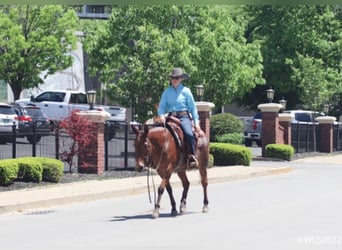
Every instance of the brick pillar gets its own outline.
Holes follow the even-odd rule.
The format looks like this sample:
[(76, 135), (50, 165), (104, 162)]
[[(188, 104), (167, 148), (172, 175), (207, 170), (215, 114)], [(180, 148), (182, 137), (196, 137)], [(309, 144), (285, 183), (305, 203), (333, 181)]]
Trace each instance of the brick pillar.
[(320, 152), (331, 153), (333, 152), (333, 123), (334, 123), (336, 119), (335, 117), (327, 116), (323, 116), (321, 117), (317, 117), (316, 119), (319, 123), (319, 149)]
[(204, 131), (208, 139), (209, 142), (210, 140), (210, 117), (212, 108), (216, 107), (215, 106), (213, 103), (209, 102), (196, 102), (196, 108), (197, 106), (199, 116), (200, 124), (201, 129)]
[(265, 154), (265, 149), (268, 144), (281, 143), (282, 143), (279, 133), (280, 134), (278, 127), (278, 113), (279, 111), (282, 107), (282, 105), (275, 103), (267, 103), (265, 104), (261, 104), (257, 106), (261, 110), (262, 114), (262, 155), (264, 158)]
[(294, 115), (293, 114), (281, 113), (279, 115), (279, 129), (282, 131), (283, 137), (282, 136), (283, 142), (284, 144), (291, 145), (291, 122), (293, 118)]
[(103, 112), (91, 110), (92, 111), (82, 111), (77, 113), (86, 117), (89, 121), (94, 123), (95, 127), (94, 132), (93, 130), (94, 136), (94, 140), (88, 147), (83, 149), (85, 152), (89, 152), (89, 156), (87, 153), (85, 155), (79, 156), (78, 163), (78, 172), (81, 173), (103, 174), (105, 169), (104, 164), (104, 122), (108, 117), (108, 113)]

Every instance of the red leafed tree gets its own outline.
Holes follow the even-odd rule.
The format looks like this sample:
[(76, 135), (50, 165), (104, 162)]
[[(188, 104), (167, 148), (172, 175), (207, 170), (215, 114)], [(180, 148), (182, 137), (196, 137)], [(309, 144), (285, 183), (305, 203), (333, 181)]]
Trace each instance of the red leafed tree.
[(71, 144), (65, 145), (63, 140), (63, 146), (64, 150), (60, 154), (61, 160), (66, 162), (69, 166), (69, 170), (71, 173), (75, 156), (85, 159), (86, 158), (90, 158), (96, 154), (93, 149), (92, 145), (96, 142), (96, 135), (94, 134), (96, 130), (96, 125), (90, 122), (84, 117), (77, 114), (78, 110), (70, 112), (72, 113), (60, 123), (59, 128), (67, 133), (71, 140)]

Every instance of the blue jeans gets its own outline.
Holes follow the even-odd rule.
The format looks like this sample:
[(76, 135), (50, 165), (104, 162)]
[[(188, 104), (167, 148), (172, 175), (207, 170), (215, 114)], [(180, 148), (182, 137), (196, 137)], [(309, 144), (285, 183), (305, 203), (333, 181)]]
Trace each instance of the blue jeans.
[(191, 152), (190, 153), (194, 155), (195, 155), (195, 139), (192, 128), (192, 122), (189, 117), (190, 116), (186, 114), (178, 117), (180, 120), (180, 124), (184, 134), (185, 139), (189, 144)]

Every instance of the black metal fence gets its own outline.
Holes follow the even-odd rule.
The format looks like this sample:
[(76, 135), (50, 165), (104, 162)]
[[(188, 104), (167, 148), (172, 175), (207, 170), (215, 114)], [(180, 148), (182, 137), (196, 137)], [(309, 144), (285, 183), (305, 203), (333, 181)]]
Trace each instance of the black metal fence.
[[(4, 133), (0, 134), (0, 137), (12, 138), (9, 142), (0, 144), (0, 159), (15, 158), (29, 156), (38, 156), (61, 159), (61, 153), (64, 151), (68, 151), (73, 142), (65, 132), (61, 131), (54, 131), (46, 135), (41, 137), (39, 142), (33, 144), (29, 143), (26, 137), (18, 137), (14, 127), (11, 133)], [(133, 167), (135, 165), (134, 158), (134, 154), (133, 141), (136, 135), (131, 132), (129, 125), (127, 123), (123, 123), (118, 126), (114, 139), (108, 140), (104, 140), (104, 153), (105, 170), (108, 171), (123, 168)], [(65, 168), (65, 172), (70, 169), (66, 163)], [(77, 162), (77, 157), (74, 161)], [(105, 133), (105, 139), (106, 137), (106, 132)], [(106, 127), (105, 131), (107, 131)]]
[[(320, 145), (320, 132), (318, 123), (304, 122), (298, 123), (291, 123), (291, 144), (294, 148), (296, 153), (312, 152), (319, 151)], [(335, 123), (333, 126), (333, 151), (342, 151), (342, 123)]]

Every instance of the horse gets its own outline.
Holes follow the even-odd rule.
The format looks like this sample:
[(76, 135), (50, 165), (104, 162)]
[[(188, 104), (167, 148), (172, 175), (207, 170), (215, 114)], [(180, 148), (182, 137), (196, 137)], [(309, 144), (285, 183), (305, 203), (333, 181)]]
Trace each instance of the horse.
[[(141, 171), (147, 167), (155, 168), (162, 180), (157, 191), (157, 198), (154, 205), (154, 209), (152, 214), (152, 218), (158, 218), (160, 206), (161, 198), (166, 187), (171, 203), (171, 216), (175, 216), (178, 215), (176, 204), (172, 189), (170, 182), (170, 178), (173, 172), (176, 172), (182, 182), (183, 190), (180, 202), (180, 212), (181, 214), (186, 212), (186, 201), (190, 184), (186, 172), (187, 168), (186, 151), (186, 143), (184, 143), (184, 137), (179, 125), (179, 120), (176, 122), (174, 117), (168, 117), (173, 119), (167, 119), (165, 124), (157, 126), (155, 125), (152, 126), (145, 124), (141, 130), (137, 127), (133, 125), (131, 126), (136, 136), (134, 143), (135, 152), (136, 170)], [(207, 169), (209, 157), (209, 146), (207, 138), (204, 132), (201, 129), (196, 135), (196, 154), (198, 161), (198, 168), (201, 178), (201, 182), (203, 189), (203, 195), (204, 195), (202, 212), (206, 213), (209, 210), (208, 205), (207, 188), (208, 184), (207, 175)], [(170, 126), (178, 128), (178, 132), (180, 141), (183, 141), (183, 145), (181, 145), (171, 130), (166, 127)]]

